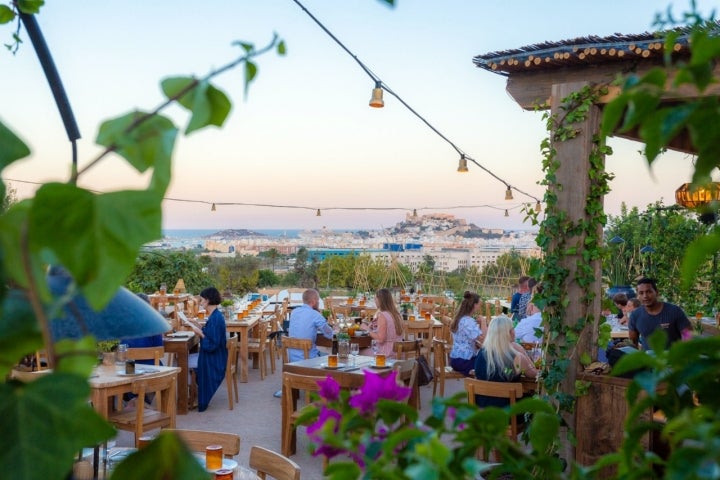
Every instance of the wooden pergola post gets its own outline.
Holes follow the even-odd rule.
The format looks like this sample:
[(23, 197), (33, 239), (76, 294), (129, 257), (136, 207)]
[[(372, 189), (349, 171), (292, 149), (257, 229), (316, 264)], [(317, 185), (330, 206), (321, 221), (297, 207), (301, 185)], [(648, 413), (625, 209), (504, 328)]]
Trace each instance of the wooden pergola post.
[[(591, 183), (588, 173), (590, 169), (588, 160), (593, 148), (593, 138), (598, 133), (602, 111), (597, 105), (592, 105), (584, 122), (572, 125), (579, 132), (575, 138), (553, 144), (559, 166), (556, 172), (557, 183), (549, 186), (557, 192), (557, 209), (567, 215), (567, 220), (575, 224), (592, 221), (591, 215), (586, 211), (586, 199), (590, 195)], [(579, 320), (600, 311), (602, 265), (600, 259), (592, 260), (592, 267), (596, 277), (589, 289), (595, 293), (595, 298), (589, 306), (581, 300), (586, 293), (576, 280), (577, 265), (584, 262), (582, 254), (584, 249), (585, 235), (575, 236), (551, 241), (550, 250), (577, 245), (576, 254), (565, 256), (560, 265), (569, 272), (564, 286), (569, 302), (564, 311), (563, 324), (569, 326), (577, 324)], [(594, 315), (594, 320), (583, 329), (569, 363), (566, 377), (562, 383), (562, 390), (569, 393), (574, 391), (580, 365), (579, 358), (581, 353), (586, 352), (596, 358), (597, 351), (593, 352), (598, 336), (598, 318)], [(585, 87), (588, 82), (571, 82), (573, 83), (554, 84), (551, 89), (551, 114), (561, 118), (566, 111), (561, 109), (563, 99), (572, 93)], [(564, 416), (569, 428), (575, 430), (575, 415), (566, 412)], [(602, 228), (598, 224), (597, 231), (598, 238), (602, 233)], [(557, 342), (564, 342), (565, 338), (560, 337)]]

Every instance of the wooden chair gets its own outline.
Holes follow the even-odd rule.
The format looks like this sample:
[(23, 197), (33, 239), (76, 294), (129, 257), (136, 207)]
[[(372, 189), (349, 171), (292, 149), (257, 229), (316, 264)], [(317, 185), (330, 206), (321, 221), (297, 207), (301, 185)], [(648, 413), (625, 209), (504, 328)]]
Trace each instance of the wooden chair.
[(159, 367), (161, 358), (163, 358), (165, 354), (164, 347), (162, 346), (156, 346), (154, 347), (128, 348), (127, 353), (127, 358), (131, 360), (154, 360), (154, 365)]
[(281, 441), (281, 451), (284, 456), (288, 457), (296, 452), (296, 431), (295, 422), (299, 416), (300, 411), (297, 405), (300, 390), (308, 392), (313, 391), (319, 391), (318, 381), (322, 381), (326, 377), (307, 376), (284, 372), (283, 376), (282, 399), (282, 412)]
[(422, 341), (414, 340), (410, 340), (406, 341), (394, 342), (393, 346), (393, 350), (395, 353), (398, 360), (416, 359), (420, 352), (420, 348), (422, 344)]
[[(523, 383), (495, 382), (487, 381), (470, 378), (464, 379), (464, 386), (467, 393), (467, 397), (468, 403), (475, 404), (475, 395), (482, 395), (491, 397), (508, 399), (510, 407), (514, 405), (518, 399), (522, 398), (523, 394)], [(520, 430), (518, 425), (516, 415), (510, 416), (510, 424), (506, 433), (511, 439), (516, 440)], [(489, 455), (489, 451), (483, 451), (482, 456), (483, 460), (488, 461)]]
[[(282, 337), (282, 349), (283, 365), (289, 362), (289, 356), (288, 349), (292, 349), (303, 350), (303, 359), (310, 359), (310, 350), (312, 347), (312, 343), (310, 339), (304, 339), (292, 337)], [(305, 395), (306, 402), (309, 402), (309, 392), (306, 392), (306, 397)]]
[(292, 337), (282, 337), (282, 351), (283, 365), (289, 362), (289, 358), (288, 349), (292, 349), (303, 350), (303, 359), (309, 359), (310, 351), (312, 347), (312, 343), (310, 339), (304, 339)]
[(420, 340), (422, 343), (421, 351), (430, 359), (430, 352), (432, 348), (432, 344), (434, 324), (434, 320), (416, 320), (414, 321), (410, 321), (404, 322), (404, 338), (406, 341), (411, 340)]
[(300, 480), (301, 472), (300, 466), (290, 459), (271, 450), (258, 446), (253, 446), (250, 453), (249, 464), (250, 468), (255, 469), (259, 478), (264, 480), (269, 476), (277, 480)]
[(205, 452), (207, 445), (221, 445), (223, 448), (223, 453), (224, 457), (230, 459), (238, 455), (240, 451), (241, 440), (239, 435), (230, 433), (210, 431), (191, 430), (167, 428), (162, 431), (169, 431), (175, 433), (188, 447), (192, 452)]
[(228, 395), (229, 409), (234, 410), (234, 403), (239, 403), (238, 378), (238, 360), (239, 352), (238, 337), (234, 336), (227, 339), (226, 346), (228, 354), (226, 365), (225, 378)]
[[(261, 377), (263, 381), (267, 373), (266, 353), (270, 353), (270, 349), (268, 335), (268, 328), (269, 326), (267, 321), (262, 321), (257, 326), (257, 337), (248, 339), (248, 353), (256, 355)], [(275, 359), (273, 355), (269, 355), (270, 359), (271, 371), (273, 374), (275, 371)]]
[(445, 381), (448, 379), (462, 379), (467, 378), (463, 374), (452, 369), (448, 361), (447, 343), (441, 339), (435, 338), (432, 340), (434, 353), (433, 397), (435, 397), (438, 383), (440, 384), (440, 396), (444, 396)]
[(408, 400), (408, 404), (417, 410), (420, 410), (420, 405), (419, 388), (417, 380), (418, 365), (416, 360), (414, 359), (402, 360), (396, 361), (393, 365), (393, 370), (397, 371), (397, 382), (405, 386), (412, 388), (412, 392)]
[[(110, 414), (108, 419), (117, 429), (134, 432), (135, 436), (135, 447), (138, 448), (138, 441), (145, 431), (163, 427), (175, 428), (176, 388), (176, 375), (171, 376), (143, 378), (133, 381), (132, 392), (137, 395), (136, 406), (135, 410), (126, 410)], [(145, 400), (146, 395), (154, 392), (159, 409), (155, 410), (147, 406)]]

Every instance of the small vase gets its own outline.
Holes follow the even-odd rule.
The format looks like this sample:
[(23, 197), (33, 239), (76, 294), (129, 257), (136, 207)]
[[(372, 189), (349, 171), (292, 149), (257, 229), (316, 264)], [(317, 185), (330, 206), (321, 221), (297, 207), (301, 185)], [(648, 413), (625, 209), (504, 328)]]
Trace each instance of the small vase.
[(114, 366), (115, 364), (115, 356), (116, 358), (115, 352), (103, 352), (102, 357), (102, 361), (103, 365), (110, 366)]

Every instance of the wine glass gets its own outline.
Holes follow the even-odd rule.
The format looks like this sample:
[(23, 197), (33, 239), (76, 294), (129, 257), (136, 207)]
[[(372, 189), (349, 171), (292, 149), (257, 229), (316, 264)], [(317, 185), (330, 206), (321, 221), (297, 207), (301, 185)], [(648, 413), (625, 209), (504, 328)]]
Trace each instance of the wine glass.
[(353, 366), (356, 365), (356, 360), (359, 355), (359, 344), (357, 343), (351, 343), (350, 346), (350, 353), (353, 358)]

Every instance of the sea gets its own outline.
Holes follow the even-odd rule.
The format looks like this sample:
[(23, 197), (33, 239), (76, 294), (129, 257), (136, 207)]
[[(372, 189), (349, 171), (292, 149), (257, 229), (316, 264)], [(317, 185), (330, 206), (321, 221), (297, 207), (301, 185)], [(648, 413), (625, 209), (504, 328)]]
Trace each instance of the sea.
[[(162, 231), (164, 237), (176, 239), (192, 239), (199, 238), (219, 232), (225, 229), (166, 229)], [(303, 229), (258, 229), (246, 228), (248, 230), (269, 236), (269, 237), (286, 238), (298, 238)], [(332, 230), (335, 232), (354, 232), (357, 230), (345, 229), (338, 230)]]

